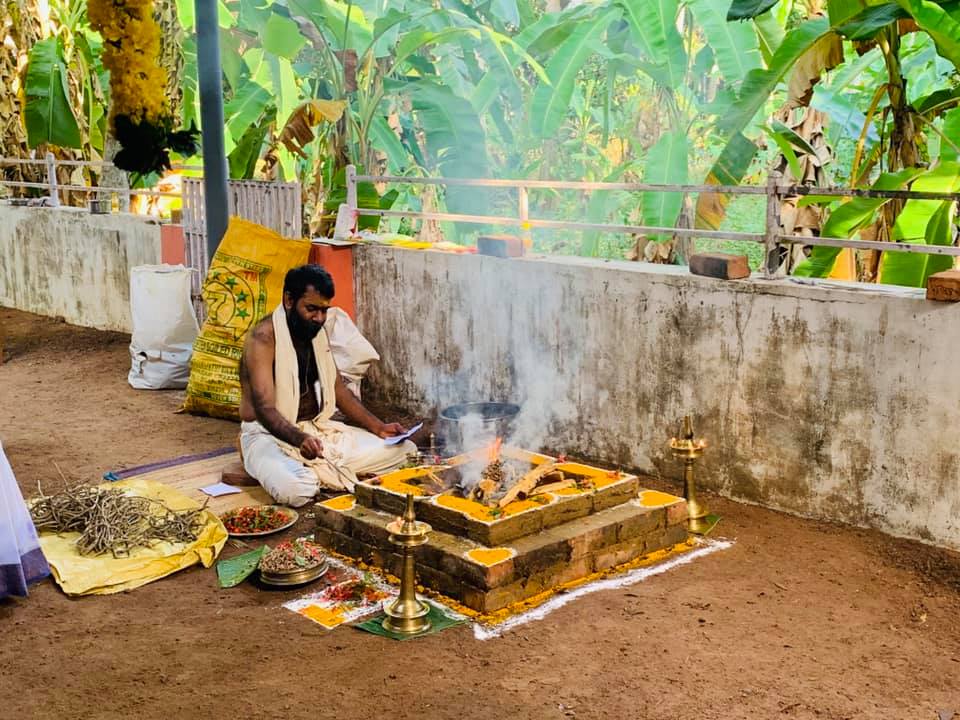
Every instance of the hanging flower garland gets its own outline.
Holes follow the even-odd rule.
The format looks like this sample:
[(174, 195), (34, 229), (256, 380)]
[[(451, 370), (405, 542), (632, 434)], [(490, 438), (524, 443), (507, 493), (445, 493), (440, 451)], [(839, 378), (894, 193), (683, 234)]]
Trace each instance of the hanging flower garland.
[(195, 154), (198, 149), (198, 132), (192, 124), (190, 130), (176, 130), (166, 92), (168, 73), (160, 62), (161, 30), (153, 15), (153, 0), (88, 0), (88, 17), (92, 27), (100, 33), (104, 41), (102, 61), (110, 73), (111, 110), (110, 122), (121, 149), (115, 156), (114, 163), (118, 168), (140, 174), (170, 169), (169, 150), (185, 155)]

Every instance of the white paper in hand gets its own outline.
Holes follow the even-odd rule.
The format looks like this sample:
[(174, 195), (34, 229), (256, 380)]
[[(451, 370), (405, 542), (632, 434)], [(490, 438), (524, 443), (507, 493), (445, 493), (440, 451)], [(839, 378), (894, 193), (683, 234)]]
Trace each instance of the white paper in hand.
[(398, 444), (403, 441), (409, 438), (423, 427), (423, 422), (420, 422), (406, 432), (400, 435), (386, 438), (384, 440), (384, 444), (389, 446)]

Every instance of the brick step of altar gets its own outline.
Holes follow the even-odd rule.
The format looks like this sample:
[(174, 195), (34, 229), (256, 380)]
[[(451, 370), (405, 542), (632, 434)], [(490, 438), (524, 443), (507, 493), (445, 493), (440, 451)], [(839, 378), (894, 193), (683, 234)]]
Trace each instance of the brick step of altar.
[[(642, 492), (640, 498), (516, 539), (494, 549), (470, 539), (439, 531), (430, 532), (427, 543), (416, 548), (417, 568), (420, 583), (479, 612), (491, 612), (564, 584), (673, 546), (686, 540), (686, 505), (683, 499), (659, 493), (654, 498), (664, 504), (645, 506)], [(316, 541), (336, 552), (399, 575), (401, 556), (390, 540), (385, 526), (397, 516), (356, 504), (350, 495), (316, 504), (317, 523)]]

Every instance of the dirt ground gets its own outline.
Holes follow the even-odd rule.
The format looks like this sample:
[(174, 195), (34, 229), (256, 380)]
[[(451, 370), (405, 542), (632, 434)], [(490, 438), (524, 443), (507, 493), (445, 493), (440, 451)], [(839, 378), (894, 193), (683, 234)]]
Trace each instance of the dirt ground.
[[(941, 719), (960, 712), (960, 555), (872, 532), (800, 519), (706, 495), (706, 500), (723, 518), (717, 534), (734, 541), (734, 546), (624, 589), (597, 592), (493, 640), (477, 641), (468, 625), (413, 642), (397, 643), (345, 627), (329, 632), (279, 606), (295, 593), (261, 591), (251, 584), (220, 591), (214, 569), (193, 568), (126, 594), (69, 600), (50, 580), (33, 587), (29, 599), (0, 602), (0, 715), (7, 718), (484, 718), (649, 718), (653, 719), (816, 718)], [(127, 384), (127, 336), (78, 329), (55, 321), (0, 308), (6, 360), (0, 367), (0, 436), (25, 495), (34, 494), (38, 480), (57, 486), (60, 470), (70, 479), (97, 480), (104, 471), (226, 446), (238, 431), (232, 423), (178, 414), (179, 393), (134, 391)]]

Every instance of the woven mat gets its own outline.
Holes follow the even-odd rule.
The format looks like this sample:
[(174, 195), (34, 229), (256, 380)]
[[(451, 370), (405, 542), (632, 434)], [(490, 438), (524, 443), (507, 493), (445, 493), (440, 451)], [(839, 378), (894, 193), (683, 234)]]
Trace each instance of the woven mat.
[[(233, 447), (203, 453), (184, 456), (137, 467), (109, 472), (104, 475), (104, 480), (113, 481), (134, 478), (146, 479), (168, 485), (201, 503), (208, 499), (207, 509), (218, 515), (241, 506), (273, 504), (273, 499), (258, 485), (240, 485), (240, 478), (245, 475), (239, 455)], [(216, 483), (223, 480), (239, 488), (242, 492), (213, 498), (201, 492), (200, 488)], [(255, 483), (251, 478), (242, 482)], [(228, 478), (222, 477), (226, 471)]]

